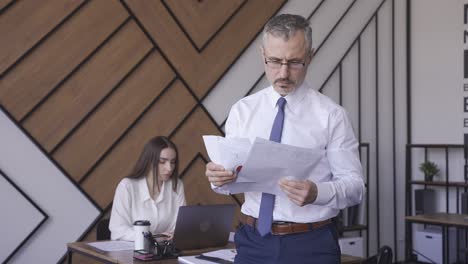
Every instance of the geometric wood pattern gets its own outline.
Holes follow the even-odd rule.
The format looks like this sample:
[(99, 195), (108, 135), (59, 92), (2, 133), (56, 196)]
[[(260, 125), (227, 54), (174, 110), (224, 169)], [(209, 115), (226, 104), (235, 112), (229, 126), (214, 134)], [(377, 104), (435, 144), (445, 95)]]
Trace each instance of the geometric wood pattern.
[(54, 33), (17, 65), (3, 78), (0, 90), (0, 98), (8, 110), (17, 120), (21, 119), (64, 78), (89, 54), (129, 16), (117, 1), (91, 1), (83, 7)]
[(151, 44), (135, 23), (131, 21), (124, 26), (93, 58), (84, 65), (58, 90), (53, 94), (24, 122), (24, 126), (42, 145), (46, 150), (50, 151), (55, 148), (60, 141), (100, 102), (100, 100), (113, 91), (117, 84), (124, 79), (126, 75), (152, 48)]
[[(205, 162), (199, 155), (191, 165), (189, 169), (189, 173), (186, 173), (183, 178), (184, 186), (190, 187), (192, 191), (186, 195), (187, 204), (211, 204), (215, 203), (220, 204), (236, 204), (237, 202), (233, 196), (221, 195), (216, 193), (212, 191), (209, 183), (207, 179), (204, 174), (205, 170)], [(233, 228), (239, 223), (240, 215), (240, 210), (237, 210)]]
[(0, 14), (2, 14), (2, 12), (8, 8), (8, 7), (14, 3), (14, 0), (0, 0)]
[[(185, 1), (121, 0), (75, 1), (45, 0), (0, 1), (0, 104), (41, 146), (49, 157), (59, 164), (64, 170), (101, 209), (104, 215), (109, 213), (117, 184), (130, 171), (147, 140), (156, 135), (167, 135), (178, 145), (180, 156), (180, 172), (184, 182), (188, 204), (227, 203), (243, 202), (243, 195), (226, 196), (213, 193), (204, 174), (207, 157), (201, 136), (206, 134), (223, 135), (222, 131), (202, 104), (202, 100), (261, 31), (265, 22), (281, 8), (285, 0)], [(87, 230), (83, 230), (82, 239), (94, 239), (93, 223)]]
[[(261, 30), (263, 25), (274, 13), (277, 9), (281, 7), (283, 1), (273, 0), (259, 0), (247, 1), (245, 5), (239, 10), (202, 52), (199, 53), (192, 45), (177, 23), (166, 9), (161, 1), (151, 1), (129, 0), (126, 3), (145, 29), (161, 50), (163, 50), (167, 57), (174, 67), (198, 98), (202, 98), (206, 94), (216, 81), (220, 79), (231, 63), (254, 38)], [(246, 27), (246, 21), (248, 21), (248, 27)]]
[(85, 121), (67, 141), (54, 154), (54, 158), (65, 167), (72, 177), (78, 180), (83, 176), (106, 151), (112, 144), (136, 119), (143, 110), (150, 105), (153, 100), (158, 96), (167, 84), (175, 77), (174, 74), (158, 52), (153, 52), (141, 66), (117, 89), (89, 119)]
[(210, 40), (222, 26), (230, 20), (235, 12), (245, 4), (246, 0), (237, 0), (223, 1), (215, 0), (193, 1), (163, 0), (162, 2), (178, 24), (198, 51), (203, 50)]
[[(82, 4), (82, 0), (71, 1), (53, 0), (42, 1), (30, 0), (18, 1), (11, 6), (8, 11), (0, 16), (0, 34), (5, 42), (2, 45), (2, 52), (0, 56), (0, 73), (2, 73), (25, 53), (68, 15)], [(8, 5), (7, 1), (2, 1), (0, 9)]]
[[(186, 115), (195, 104), (195, 100), (190, 95), (180, 81), (176, 81), (173, 85), (169, 86), (167, 90), (161, 97), (158, 103), (154, 104), (128, 135), (125, 136), (122, 140), (83, 182), (82, 185), (85, 190), (100, 206), (105, 207), (112, 201), (115, 188), (120, 180), (129, 173), (136, 161), (146, 141), (153, 136), (158, 134), (167, 135), (181, 123)], [(181, 158), (186, 156), (185, 149), (181, 148), (179, 150)], [(173, 107), (177, 103), (179, 107)], [(188, 187), (186, 192), (191, 191)], [(100, 185), (100, 189), (95, 187)]]

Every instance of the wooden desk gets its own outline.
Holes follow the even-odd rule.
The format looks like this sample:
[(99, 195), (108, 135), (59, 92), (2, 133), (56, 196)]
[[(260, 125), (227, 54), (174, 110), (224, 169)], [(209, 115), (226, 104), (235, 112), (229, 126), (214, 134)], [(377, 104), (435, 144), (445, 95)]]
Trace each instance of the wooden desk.
[(455, 214), (439, 213), (435, 213), (433, 214), (427, 214), (411, 216), (406, 216), (405, 219), (410, 222), (420, 223), (434, 225), (453, 226), (464, 227), (468, 227), (468, 221), (465, 221), (465, 217), (468, 217), (468, 215), (464, 214)]
[[(411, 216), (406, 216), (405, 219), (407, 223), (407, 230), (413, 230), (410, 227), (411, 223), (415, 223), (433, 225), (437, 225), (442, 227), (442, 239), (443, 243), (442, 247), (443, 263), (449, 263), (449, 258), (448, 254), (449, 246), (449, 241), (447, 240), (449, 227), (468, 228), (468, 221), (465, 221), (465, 217), (468, 217), (467, 213), (466, 214), (440, 213), (435, 213), (431, 214), (426, 214)], [(413, 247), (412, 245), (413, 241), (412, 234), (410, 231), (406, 236), (407, 250), (407, 258), (409, 258), (408, 256), (413, 253)]]
[[(93, 247), (89, 246), (86, 242), (76, 242), (74, 243), (67, 243), (67, 249), (68, 263), (71, 264), (72, 262), (72, 254), (77, 253), (98, 261), (102, 263), (122, 263), (126, 264), (141, 263), (156, 264), (154, 263), (163, 264), (174, 264), (181, 263), (176, 259), (164, 260), (147, 262), (143, 262), (133, 259), (133, 251), (131, 250), (108, 252), (102, 252), (98, 251)], [(341, 264), (357, 264), (362, 262), (362, 258), (346, 255), (341, 255)], [(197, 255), (206, 252), (218, 249), (220, 248), (209, 248), (211, 249), (199, 250), (195, 250), (182, 252), (183, 255)], [(231, 245), (227, 247), (233, 247), (232, 243)]]

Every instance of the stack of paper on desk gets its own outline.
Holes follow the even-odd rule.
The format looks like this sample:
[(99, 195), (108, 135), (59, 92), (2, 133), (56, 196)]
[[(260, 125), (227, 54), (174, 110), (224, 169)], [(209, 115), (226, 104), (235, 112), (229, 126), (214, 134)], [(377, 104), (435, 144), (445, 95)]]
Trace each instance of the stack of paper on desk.
[[(205, 253), (202, 254), (202, 258), (199, 257), (201, 256), (183, 256), (178, 258), (179, 261), (183, 263), (192, 264), (199, 264), (228, 263), (233, 263), (236, 254), (236, 250), (234, 249), (221, 249), (223, 250), (218, 250)], [(209, 260), (203, 259), (203, 256), (210, 258), (212, 260)]]
[(279, 180), (286, 177), (301, 180), (306, 179), (319, 162), (324, 157), (325, 151), (322, 149), (311, 149), (298, 147), (274, 142), (260, 138), (256, 138), (253, 143), (244, 138), (227, 138), (216, 136), (203, 136), (208, 155), (213, 162), (224, 166), (225, 169), (233, 171), (240, 166), (242, 167), (235, 182), (227, 185), (224, 188), (232, 194), (247, 192), (265, 192), (274, 194), (284, 196), (278, 185)]
[(105, 241), (91, 242), (87, 244), (100, 250), (105, 251), (114, 251), (129, 250), (133, 250), (134, 248), (134, 242), (130, 241), (120, 241), (116, 240), (118, 241)]

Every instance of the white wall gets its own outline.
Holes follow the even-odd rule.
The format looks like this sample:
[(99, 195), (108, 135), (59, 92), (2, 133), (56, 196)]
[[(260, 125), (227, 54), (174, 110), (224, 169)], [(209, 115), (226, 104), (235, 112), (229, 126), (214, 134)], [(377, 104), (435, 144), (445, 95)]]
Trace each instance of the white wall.
[(0, 181), (0, 209), (2, 213), (0, 223), (0, 262), (9, 259), (8, 263), (55, 263), (66, 253), (66, 243), (77, 240), (99, 215), (99, 210), (79, 190), (72, 180), (66, 177), (62, 172), (19, 127), (0, 107), (0, 166), (1, 170)]
[[(463, 92), (463, 49), (468, 47), (462, 43), (464, 30), (468, 28), (464, 23), (464, 5), (468, 3), (468, 0), (452, 0), (448, 1), (430, 0), (411, 0), (411, 6), (411, 103), (411, 143), (422, 144), (463, 144), (463, 134), (468, 132), (463, 126), (463, 118), (468, 117), (463, 111), (463, 96), (468, 96), (468, 92)], [(449, 187), (449, 205), (447, 209), (445, 187), (430, 186), (429, 188), (436, 190), (436, 211), (457, 213), (457, 188)], [(448, 167), (450, 181), (463, 181), (463, 149), (448, 149)], [(428, 153), (428, 159), (438, 164), (441, 169), (440, 175), (433, 180), (445, 182), (446, 170), (445, 149), (430, 149)], [(424, 176), (418, 169), (418, 165), (424, 160), (425, 154), (422, 149), (414, 149), (412, 153), (412, 179), (423, 180)], [(424, 187), (420, 185), (412, 185), (411, 192)], [(413, 237), (416, 229), (423, 226), (413, 224)], [(414, 195), (411, 203), (414, 210)], [(455, 247), (452, 243), (450, 247)]]
[(412, 112), (412, 143), (426, 143), (459, 144), (463, 143), (463, 106), (462, 102), (463, 96), (463, 28), (463, 6), (466, 0), (452, 0), (448, 1), (430, 0), (412, 0), (411, 27), (412, 36), (411, 53), (412, 64), (411, 68)]

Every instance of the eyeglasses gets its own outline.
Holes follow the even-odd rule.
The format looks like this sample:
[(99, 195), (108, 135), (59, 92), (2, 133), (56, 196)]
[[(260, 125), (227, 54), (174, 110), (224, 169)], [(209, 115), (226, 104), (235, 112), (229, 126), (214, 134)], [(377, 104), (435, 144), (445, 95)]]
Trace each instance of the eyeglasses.
[(280, 69), (283, 65), (285, 65), (291, 70), (300, 70), (304, 68), (305, 66), (305, 61), (298, 61), (294, 60), (283, 62), (281, 61), (283, 60), (268, 58), (267, 59), (265, 55), (264, 63), (270, 68), (276, 70)]

